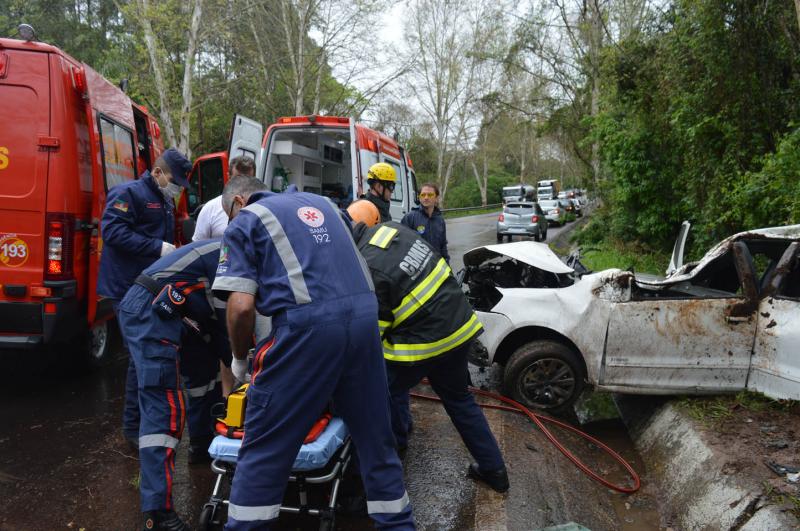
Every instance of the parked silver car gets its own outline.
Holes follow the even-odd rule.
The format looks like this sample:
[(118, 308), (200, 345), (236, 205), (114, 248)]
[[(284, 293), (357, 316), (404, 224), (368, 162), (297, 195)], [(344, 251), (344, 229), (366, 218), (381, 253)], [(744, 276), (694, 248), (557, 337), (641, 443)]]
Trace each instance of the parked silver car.
[(539, 205), (543, 211), (548, 222), (557, 225), (563, 225), (566, 221), (566, 209), (561, 205), (559, 200), (541, 200)]
[(513, 235), (533, 237), (537, 241), (544, 241), (547, 236), (548, 223), (543, 210), (537, 203), (531, 202), (513, 202), (506, 205), (498, 218), (497, 225), (497, 241), (501, 242), (505, 236), (510, 242)]

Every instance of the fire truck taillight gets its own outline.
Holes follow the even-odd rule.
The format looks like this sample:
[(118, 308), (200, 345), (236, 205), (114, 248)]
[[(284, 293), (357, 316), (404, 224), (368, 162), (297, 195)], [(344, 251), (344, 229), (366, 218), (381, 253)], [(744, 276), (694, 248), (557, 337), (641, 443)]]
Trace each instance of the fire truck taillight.
[(72, 278), (73, 268), (74, 227), (75, 223), (74, 215), (62, 213), (51, 213), (47, 215), (46, 228), (46, 251), (47, 259), (45, 263), (45, 279), (50, 280), (66, 280)]
[(8, 68), (9, 58), (7, 53), (0, 52), (0, 78), (5, 78), (7, 74)]
[(75, 88), (81, 96), (86, 96), (88, 84), (87, 83), (86, 73), (84, 69), (77, 67), (72, 67), (73, 83)]

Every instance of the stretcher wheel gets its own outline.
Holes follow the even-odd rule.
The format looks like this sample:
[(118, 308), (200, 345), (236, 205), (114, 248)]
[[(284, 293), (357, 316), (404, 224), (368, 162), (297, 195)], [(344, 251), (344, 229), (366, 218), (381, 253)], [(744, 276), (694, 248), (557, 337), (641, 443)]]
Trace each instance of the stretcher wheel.
[(335, 515), (332, 515), (328, 517), (322, 517), (320, 522), (319, 531), (335, 531)]
[(198, 520), (198, 527), (200, 531), (211, 531), (215, 529), (214, 517), (216, 512), (217, 506), (212, 503), (206, 503), (203, 507)]

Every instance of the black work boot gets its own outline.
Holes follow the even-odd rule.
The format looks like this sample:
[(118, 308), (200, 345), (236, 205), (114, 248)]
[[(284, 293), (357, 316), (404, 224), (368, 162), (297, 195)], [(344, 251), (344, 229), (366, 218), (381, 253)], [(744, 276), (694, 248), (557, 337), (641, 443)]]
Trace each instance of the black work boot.
[(508, 492), (509, 486), (507, 471), (505, 467), (494, 471), (481, 471), (477, 463), (471, 463), (467, 472), (467, 476), (473, 479), (481, 481), (485, 483), (494, 490), (500, 493)]
[(209, 447), (212, 439), (209, 437), (190, 438), (190, 444), (188, 454), (188, 464), (197, 464), (210, 463), (212, 460), (208, 452)]
[(157, 510), (143, 513), (144, 521), (143, 531), (191, 531), (191, 528), (184, 522), (183, 522), (173, 510)]

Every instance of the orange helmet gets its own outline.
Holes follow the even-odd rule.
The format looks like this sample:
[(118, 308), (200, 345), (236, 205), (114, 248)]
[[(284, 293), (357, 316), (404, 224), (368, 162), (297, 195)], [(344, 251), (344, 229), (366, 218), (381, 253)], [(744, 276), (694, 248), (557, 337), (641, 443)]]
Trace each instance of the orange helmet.
[(363, 223), (370, 227), (374, 226), (380, 222), (380, 214), (377, 207), (371, 202), (363, 198), (352, 203), (347, 207), (347, 211), (351, 218), (356, 223)]

